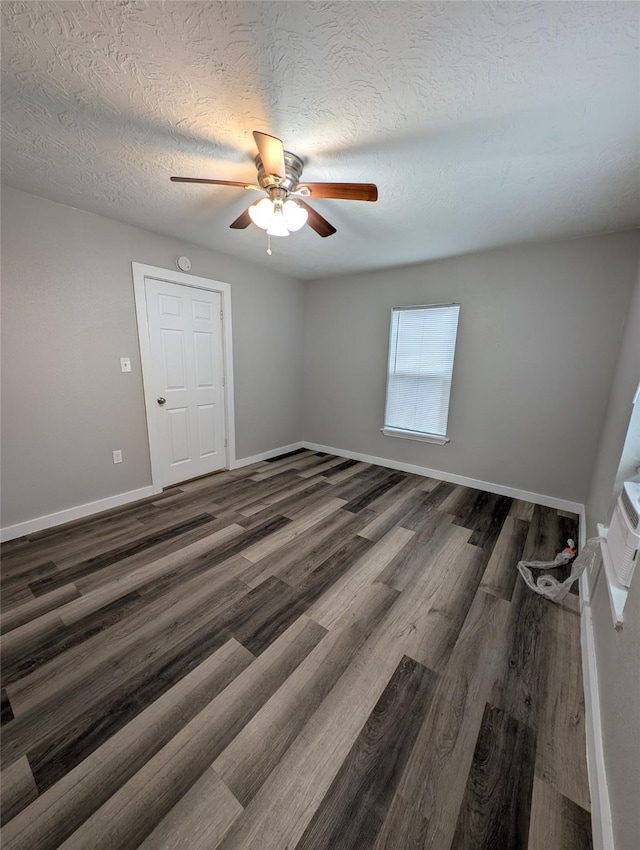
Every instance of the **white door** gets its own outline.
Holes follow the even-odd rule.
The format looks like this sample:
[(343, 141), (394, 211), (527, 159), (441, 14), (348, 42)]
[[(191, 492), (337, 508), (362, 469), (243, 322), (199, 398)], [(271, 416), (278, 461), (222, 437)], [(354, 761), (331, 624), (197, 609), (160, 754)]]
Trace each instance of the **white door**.
[(220, 293), (145, 277), (145, 285), (151, 361), (151, 393), (154, 399), (151, 405), (156, 419), (154, 431), (160, 441), (160, 484), (164, 487), (226, 467), (221, 297)]

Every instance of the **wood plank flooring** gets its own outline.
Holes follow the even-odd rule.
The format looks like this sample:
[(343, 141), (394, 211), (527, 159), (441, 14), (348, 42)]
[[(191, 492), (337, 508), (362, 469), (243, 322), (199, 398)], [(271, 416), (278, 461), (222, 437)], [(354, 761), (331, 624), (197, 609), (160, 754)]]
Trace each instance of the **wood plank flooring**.
[(153, 498), (7, 544), (2, 557), (1, 838), (4, 850), (180, 850), (579, 850), (591, 848), (577, 596), (570, 594), (560, 607), (528, 591), (516, 570), (518, 559), (553, 557), (577, 531), (577, 517), (509, 498), (311, 451), (303, 451), (177, 486)]

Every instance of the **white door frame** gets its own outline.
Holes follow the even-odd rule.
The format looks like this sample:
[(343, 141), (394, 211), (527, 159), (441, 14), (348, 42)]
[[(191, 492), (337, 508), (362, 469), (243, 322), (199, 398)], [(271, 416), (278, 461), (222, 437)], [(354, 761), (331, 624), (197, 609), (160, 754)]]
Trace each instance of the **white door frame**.
[(217, 292), (221, 295), (223, 317), (222, 330), (225, 419), (226, 436), (225, 459), (227, 469), (235, 467), (235, 433), (232, 344), (231, 289), (230, 284), (132, 261), (132, 269), (136, 315), (141, 363), (153, 490), (154, 494), (162, 491), (162, 439), (157, 422), (155, 393), (152, 384), (152, 361), (147, 312), (145, 277), (170, 283)]

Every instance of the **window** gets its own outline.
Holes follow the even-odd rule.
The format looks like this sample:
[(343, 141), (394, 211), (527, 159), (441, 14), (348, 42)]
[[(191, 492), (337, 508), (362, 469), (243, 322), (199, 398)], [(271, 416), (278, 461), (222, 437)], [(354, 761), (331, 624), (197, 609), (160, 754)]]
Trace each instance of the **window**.
[(448, 412), (459, 311), (459, 304), (393, 308), (392, 313), (388, 364), (386, 406), (383, 433), (387, 435), (434, 442), (441, 444), (448, 442), (447, 431)]

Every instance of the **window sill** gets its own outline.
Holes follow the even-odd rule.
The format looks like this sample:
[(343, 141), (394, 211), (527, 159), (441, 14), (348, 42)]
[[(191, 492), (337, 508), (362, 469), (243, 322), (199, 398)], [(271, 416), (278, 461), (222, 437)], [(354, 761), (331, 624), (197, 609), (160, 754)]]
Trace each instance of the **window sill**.
[(384, 427), (380, 429), (384, 435), (409, 440), (426, 442), (441, 445), (445, 445), (450, 441), (448, 437), (444, 436), (432, 435), (406, 431), (397, 430)]

